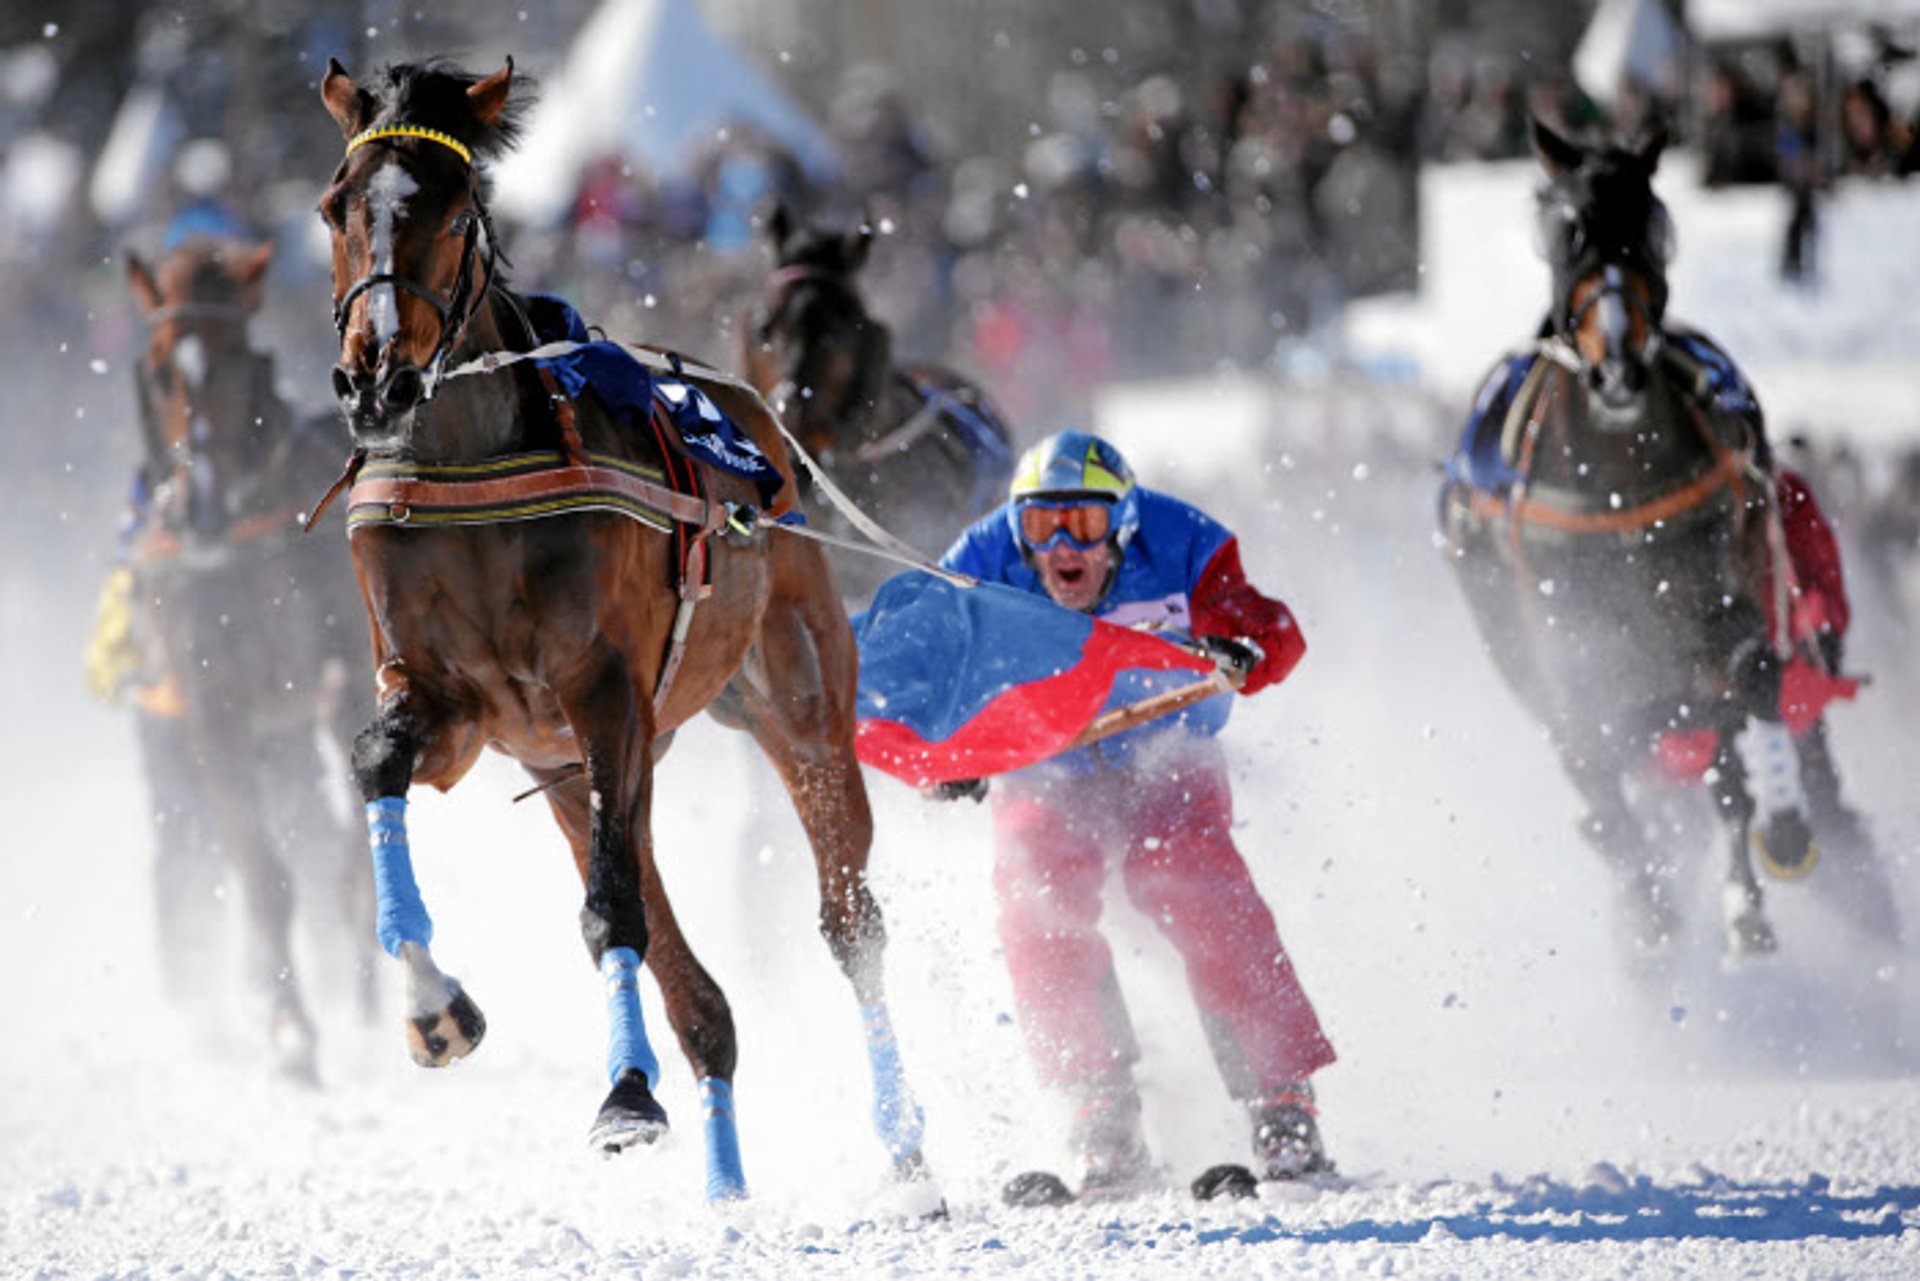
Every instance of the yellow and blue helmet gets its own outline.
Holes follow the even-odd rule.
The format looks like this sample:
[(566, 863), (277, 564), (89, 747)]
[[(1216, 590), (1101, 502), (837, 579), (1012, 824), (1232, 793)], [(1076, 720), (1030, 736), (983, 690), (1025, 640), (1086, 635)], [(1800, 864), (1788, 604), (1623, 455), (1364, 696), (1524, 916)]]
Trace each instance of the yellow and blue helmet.
[[(1017, 463), (1011, 483), (1007, 518), (1017, 544), (1027, 550), (1049, 545), (1065, 536), (1082, 546), (1104, 542), (1123, 550), (1139, 527), (1139, 494), (1132, 470), (1117, 448), (1099, 437), (1081, 430), (1066, 430), (1047, 437), (1030, 448)], [(1033, 529), (1023, 529), (1023, 513), (1029, 509), (1056, 509), (1086, 504), (1091, 500), (1103, 501), (1108, 508), (1107, 528), (1094, 538), (1082, 538), (1066, 524), (1028, 520)]]

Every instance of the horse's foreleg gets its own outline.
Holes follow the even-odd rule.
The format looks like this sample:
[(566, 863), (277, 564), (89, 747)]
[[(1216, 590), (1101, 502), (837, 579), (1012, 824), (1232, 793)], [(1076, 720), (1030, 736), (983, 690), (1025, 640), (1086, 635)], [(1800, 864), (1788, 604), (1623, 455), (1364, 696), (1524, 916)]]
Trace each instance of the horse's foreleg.
[(485, 1036), (485, 1017), (456, 980), (437, 969), (428, 951), (433, 929), (412, 870), (406, 820), (406, 795), (422, 751), (432, 739), (434, 724), (404, 697), (390, 700), (353, 743), (353, 770), (365, 805), (374, 885), (376, 937), (387, 952), (402, 961), (407, 970), (407, 1038), (411, 1057), (422, 1066), (445, 1066), (471, 1053)]
[(207, 720), (196, 718), (189, 722), (189, 743), (202, 760), (208, 785), (202, 790), (217, 834), (231, 857), (246, 908), (255, 954), (250, 969), (265, 990), (271, 1047), (278, 1069), (293, 1079), (310, 1082), (318, 1078), (315, 1060), (316, 1032), (296, 981), (291, 944), (293, 889), (287, 869), (276, 854), (271, 834), (244, 781), (256, 777), (257, 762), (251, 755), (253, 740), (239, 725), (225, 719)]
[(1778, 944), (1764, 911), (1763, 894), (1753, 867), (1750, 840), (1756, 805), (1748, 789), (1748, 776), (1739, 751), (1735, 749), (1733, 728), (1722, 729), (1710, 788), (1715, 810), (1724, 826), (1728, 852), (1728, 874), (1722, 888), (1723, 954), (1730, 959), (1773, 952)]
[(1646, 838), (1640, 822), (1626, 796), (1619, 763), (1611, 752), (1599, 753), (1569, 742), (1559, 744), (1563, 768), (1589, 808), (1579, 824), (1582, 836), (1601, 855), (1614, 879), (1622, 910), (1627, 917), (1633, 947), (1644, 957), (1658, 957), (1672, 948), (1679, 925), (1658, 854)]
[(607, 1069), (613, 1087), (590, 1130), (589, 1143), (610, 1154), (658, 1139), (668, 1128), (668, 1116), (654, 1096), (660, 1067), (646, 1035), (637, 979), (649, 942), (641, 875), (648, 835), (653, 766), (651, 707), (638, 697), (630, 664), (609, 644), (603, 644), (581, 679), (557, 691), (563, 711), (583, 752), (586, 788), (584, 898), (580, 919), (583, 941), (605, 981), (609, 1026)]

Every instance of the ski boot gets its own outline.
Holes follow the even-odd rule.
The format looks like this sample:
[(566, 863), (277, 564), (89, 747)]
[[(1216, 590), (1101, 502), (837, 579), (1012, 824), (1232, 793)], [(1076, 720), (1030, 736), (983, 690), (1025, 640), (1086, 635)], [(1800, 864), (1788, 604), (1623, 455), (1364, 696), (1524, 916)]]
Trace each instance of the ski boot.
[(1070, 1129), (1070, 1144), (1081, 1160), (1081, 1199), (1114, 1199), (1138, 1192), (1155, 1182), (1155, 1171), (1141, 1131), (1141, 1102), (1130, 1078), (1097, 1086), (1086, 1093)]
[(1333, 1163), (1327, 1158), (1316, 1120), (1312, 1091), (1308, 1082), (1293, 1082), (1252, 1107), (1254, 1153), (1257, 1173), (1267, 1181), (1287, 1181), (1334, 1171)]

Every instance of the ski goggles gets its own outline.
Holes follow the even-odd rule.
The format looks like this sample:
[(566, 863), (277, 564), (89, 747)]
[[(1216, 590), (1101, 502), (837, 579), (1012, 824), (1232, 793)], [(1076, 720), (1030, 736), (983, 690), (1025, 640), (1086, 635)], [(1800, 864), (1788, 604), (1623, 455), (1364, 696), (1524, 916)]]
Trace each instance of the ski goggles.
[(1022, 504), (1018, 512), (1020, 536), (1024, 544), (1032, 550), (1046, 550), (1064, 539), (1080, 550), (1090, 550), (1104, 544), (1112, 532), (1112, 505), (1103, 500), (1076, 499), (1058, 503), (1031, 501)]

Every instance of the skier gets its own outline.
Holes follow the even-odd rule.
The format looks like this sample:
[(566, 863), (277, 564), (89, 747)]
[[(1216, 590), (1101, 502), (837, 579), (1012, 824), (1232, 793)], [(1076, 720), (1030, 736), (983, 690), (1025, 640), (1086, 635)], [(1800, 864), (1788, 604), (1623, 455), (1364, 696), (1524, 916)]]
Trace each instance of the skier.
[[(998, 926), (1029, 1051), (1041, 1080), (1068, 1093), (1078, 1108), (1070, 1134), (1087, 1195), (1122, 1194), (1144, 1184), (1152, 1174), (1132, 1067), (1139, 1053), (1098, 917), (1109, 859), (1117, 863), (1130, 899), (1180, 951), (1212, 1053), (1230, 1091), (1249, 1111), (1259, 1175), (1284, 1180), (1331, 1169), (1318, 1128), (1310, 1075), (1336, 1057), (1279, 941), (1275, 923), (1230, 835), (1231, 793), (1224, 755), (1215, 737), (1230, 712), (1231, 696), (1223, 696), (1001, 778), (992, 789)], [(1289, 610), (1246, 582), (1235, 535), (1193, 506), (1139, 486), (1115, 447), (1088, 432), (1065, 430), (1032, 447), (1017, 466), (1009, 500), (966, 530), (942, 560), (947, 568), (1038, 594), (1114, 624), (1155, 626), (1208, 648), (1246, 696), (1284, 679), (1304, 653), (1305, 642)], [(942, 798), (987, 795), (984, 779), (936, 788)]]

